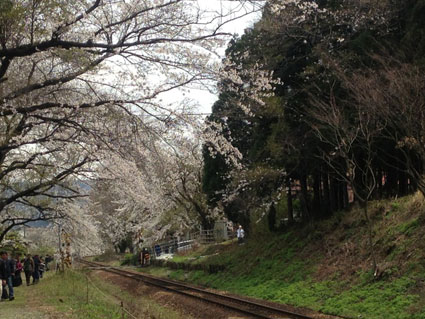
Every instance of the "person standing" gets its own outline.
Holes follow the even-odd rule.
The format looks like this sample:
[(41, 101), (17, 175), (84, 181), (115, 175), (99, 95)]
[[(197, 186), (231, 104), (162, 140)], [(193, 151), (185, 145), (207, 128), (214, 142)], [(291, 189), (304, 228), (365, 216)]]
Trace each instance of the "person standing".
[(33, 284), (37, 284), (39, 282), (40, 276), (40, 272), (39, 274), (40, 268), (40, 263), (41, 263), (40, 259), (38, 255), (35, 255), (33, 258), (34, 265), (33, 278)]
[(50, 270), (49, 265), (50, 262), (53, 261), (53, 257), (49, 255), (46, 255), (45, 259), (45, 263), (46, 269), (44, 270), (48, 271)]
[(245, 234), (244, 236), (244, 231), (241, 224), (240, 226), (239, 224), (239, 228), (237, 230), (237, 234), (238, 244), (243, 244), (244, 238)]
[(15, 260), (15, 274), (13, 282), (13, 286), (16, 287), (20, 286), (22, 284), (22, 280), (21, 273), (23, 269), (23, 266), (20, 260), (20, 256), (18, 255), (16, 255)]
[(141, 266), (143, 267), (148, 265), (150, 257), (149, 253), (146, 247), (142, 249), (141, 259), (142, 257)]
[(43, 275), (45, 271), (45, 265), (43, 257), (40, 257), (39, 271), (40, 277), (41, 278), (43, 278)]
[[(13, 279), (15, 272), (15, 265), (13, 261), (13, 259), (9, 259), (8, 257), (8, 253), (4, 251), (2, 251), (1, 253), (0, 251), (0, 256), (2, 261), (0, 267), (0, 273), (3, 287), (2, 300), (9, 298), (10, 301), (14, 300)], [(5, 288), (6, 288), (7, 285), (9, 291), (7, 292)]]
[(159, 245), (155, 245), (154, 248), (156, 256), (157, 257), (159, 257), (161, 254), (161, 247)]
[(6, 287), (6, 276), (4, 262), (2, 258), (0, 258), (0, 284), (1, 290), (0, 288), (1, 296), (1, 301), (2, 301), (8, 298)]
[(26, 258), (24, 260), (23, 265), (26, 281), (27, 286), (29, 286), (31, 281), (31, 276), (33, 275), (34, 269), (34, 262), (30, 254), (27, 254)]

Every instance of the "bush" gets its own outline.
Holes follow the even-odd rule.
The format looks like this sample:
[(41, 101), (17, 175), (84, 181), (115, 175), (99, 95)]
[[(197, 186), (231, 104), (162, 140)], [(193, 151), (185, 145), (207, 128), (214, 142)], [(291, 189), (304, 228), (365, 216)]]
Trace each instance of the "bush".
[(106, 250), (102, 255), (96, 256), (93, 259), (93, 261), (104, 262), (109, 262), (117, 260), (119, 257), (119, 255), (112, 250)]
[(125, 255), (122, 261), (121, 260), (121, 265), (134, 265), (134, 266), (138, 265), (138, 256), (137, 254), (133, 254), (129, 253), (131, 254), (125, 254)]

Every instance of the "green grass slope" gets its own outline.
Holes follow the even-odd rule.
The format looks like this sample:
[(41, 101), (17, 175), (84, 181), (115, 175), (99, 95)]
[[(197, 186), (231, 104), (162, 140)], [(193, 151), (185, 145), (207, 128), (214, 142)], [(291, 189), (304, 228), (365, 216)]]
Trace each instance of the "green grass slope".
[(259, 226), (251, 234), (244, 245), (238, 245), (234, 242), (200, 248), (196, 251), (175, 258), (177, 262), (216, 264), (225, 265), (225, 271), (213, 274), (209, 274), (203, 271), (194, 271), (151, 269), (151, 272), (232, 292), (296, 306), (306, 307), (327, 313), (355, 318), (382, 319), (414, 319), (425, 318), (425, 200), (418, 194), (390, 201), (378, 201), (370, 203), (370, 212), (373, 225), (373, 240), (378, 262), (378, 274), (373, 274), (370, 253), (368, 248), (366, 223), (359, 208), (337, 214), (331, 218), (318, 223), (301, 226), (294, 226), (276, 233), (269, 233)]

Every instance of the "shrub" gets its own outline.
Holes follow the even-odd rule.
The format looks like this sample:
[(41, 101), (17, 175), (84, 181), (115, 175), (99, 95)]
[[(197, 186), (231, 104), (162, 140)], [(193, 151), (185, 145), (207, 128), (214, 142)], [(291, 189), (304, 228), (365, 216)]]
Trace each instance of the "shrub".
[(122, 261), (121, 260), (121, 265), (137, 265), (138, 263), (138, 255), (129, 253), (131, 254), (125, 254), (125, 255)]

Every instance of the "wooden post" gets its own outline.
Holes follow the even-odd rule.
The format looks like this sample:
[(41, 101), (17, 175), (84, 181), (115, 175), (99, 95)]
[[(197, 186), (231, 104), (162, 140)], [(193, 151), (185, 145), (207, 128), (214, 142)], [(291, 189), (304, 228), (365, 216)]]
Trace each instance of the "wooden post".
[(89, 286), (88, 277), (86, 274), (86, 282), (87, 292), (86, 296), (87, 300), (86, 301), (88, 305), (89, 302)]
[(122, 316), (122, 319), (125, 319), (125, 315), (123, 301), (121, 301)]

